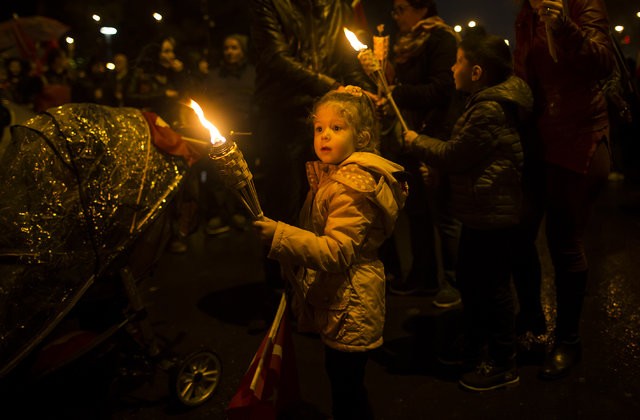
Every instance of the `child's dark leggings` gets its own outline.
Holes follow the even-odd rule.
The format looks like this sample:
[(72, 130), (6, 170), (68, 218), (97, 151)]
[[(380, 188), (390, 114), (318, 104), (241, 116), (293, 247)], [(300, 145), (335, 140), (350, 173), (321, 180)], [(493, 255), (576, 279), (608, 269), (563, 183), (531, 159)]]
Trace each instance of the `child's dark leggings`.
[(370, 352), (343, 352), (325, 346), (325, 368), (331, 383), (332, 407), (332, 415), (335, 420), (340, 420), (344, 419), (357, 420), (373, 419), (373, 413), (368, 399), (368, 395), (364, 383), (365, 369)]

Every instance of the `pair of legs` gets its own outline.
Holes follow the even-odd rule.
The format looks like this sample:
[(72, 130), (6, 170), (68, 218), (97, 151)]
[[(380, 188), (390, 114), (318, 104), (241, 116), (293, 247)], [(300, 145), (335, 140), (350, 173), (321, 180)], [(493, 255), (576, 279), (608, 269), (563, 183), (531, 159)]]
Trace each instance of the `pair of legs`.
[[(610, 167), (610, 157), (606, 142), (602, 141), (598, 145), (586, 174), (579, 174), (557, 166), (549, 165), (542, 168), (544, 193), (541, 195), (539, 208), (541, 213), (531, 219), (538, 222), (542, 219), (542, 212), (546, 212), (546, 236), (555, 274), (556, 300), (557, 311), (555, 337), (556, 347), (543, 367), (542, 375), (551, 379), (565, 374), (578, 359), (580, 338), (579, 329), (584, 297), (587, 285), (588, 266), (583, 243), (583, 239), (591, 211), (599, 193), (606, 183)], [(534, 223), (529, 228), (529, 240), (524, 242), (528, 250), (527, 258), (533, 268), (525, 275), (526, 264), (521, 265), (521, 271), (514, 271), (514, 281), (518, 295), (523, 319), (537, 319), (541, 313), (539, 261), (535, 252), (535, 234), (539, 225)]]
[[(542, 313), (540, 298), (541, 269), (535, 243), (538, 229), (544, 213), (546, 213), (546, 231), (547, 243), (554, 268), (558, 311), (558, 318), (556, 322), (556, 338), (562, 340), (570, 336), (577, 337), (582, 302), (585, 291), (588, 266), (583, 243), (584, 233), (594, 204), (599, 193), (607, 181), (610, 165), (609, 153), (605, 142), (601, 142), (597, 147), (587, 174), (579, 174), (557, 166), (549, 165), (539, 168), (537, 175), (541, 182), (537, 185), (531, 184), (533, 190), (529, 191), (529, 201), (525, 208), (525, 223), (518, 227), (518, 251), (514, 258), (514, 281), (518, 295), (522, 318), (528, 320), (538, 319)], [(526, 323), (531, 331), (532, 323)]]
[(330, 380), (332, 401), (332, 415), (335, 420), (368, 420), (374, 418), (364, 381), (366, 364), (369, 357), (369, 352), (343, 352), (325, 346), (325, 368)]
[[(477, 359), (488, 359), (500, 366), (510, 366), (514, 360), (515, 350), (515, 334), (514, 301), (510, 285), (511, 273), (510, 259), (514, 229), (510, 228), (481, 230), (463, 226), (460, 239), (458, 262), (458, 282), (464, 309), (463, 313), (466, 357)], [(487, 352), (483, 355), (485, 347)]]

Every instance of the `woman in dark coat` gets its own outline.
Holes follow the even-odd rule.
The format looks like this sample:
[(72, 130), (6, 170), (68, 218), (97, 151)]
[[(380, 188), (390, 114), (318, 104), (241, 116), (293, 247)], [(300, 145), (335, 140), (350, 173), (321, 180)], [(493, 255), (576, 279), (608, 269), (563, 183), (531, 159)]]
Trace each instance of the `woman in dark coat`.
[(598, 84), (613, 70), (614, 62), (609, 35), (609, 24), (604, 2), (600, 0), (529, 0), (524, 2), (516, 21), (515, 73), (531, 85), (534, 96), (535, 135), (525, 151), (529, 172), (528, 192), (535, 192), (528, 214), (529, 234), (523, 238), (529, 251), (521, 254), (521, 263), (513, 273), (523, 313), (520, 318), (523, 323), (521, 330), (539, 328), (540, 310), (540, 271), (534, 242), (542, 216), (546, 213), (546, 237), (555, 272), (557, 313), (554, 348), (545, 361), (540, 374), (545, 380), (565, 376), (581, 357), (579, 325), (586, 286), (588, 267), (583, 245), (583, 238), (589, 215), (597, 195), (606, 182), (610, 166), (609, 145), (609, 124), (605, 98)]

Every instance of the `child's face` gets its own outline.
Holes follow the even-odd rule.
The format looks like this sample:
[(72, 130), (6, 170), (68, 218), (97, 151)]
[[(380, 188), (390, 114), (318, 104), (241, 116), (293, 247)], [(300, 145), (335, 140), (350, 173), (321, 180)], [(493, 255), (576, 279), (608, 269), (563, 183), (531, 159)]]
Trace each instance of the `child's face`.
[(356, 149), (355, 134), (352, 128), (341, 114), (337, 105), (329, 102), (322, 105), (317, 108), (314, 118), (314, 146), (315, 152), (319, 159), (324, 163), (335, 164), (339, 164), (351, 155)]
[(473, 87), (473, 67), (470, 62), (466, 59), (464, 51), (458, 47), (456, 61), (450, 70), (452, 70), (456, 88), (458, 90), (466, 92), (471, 92)]

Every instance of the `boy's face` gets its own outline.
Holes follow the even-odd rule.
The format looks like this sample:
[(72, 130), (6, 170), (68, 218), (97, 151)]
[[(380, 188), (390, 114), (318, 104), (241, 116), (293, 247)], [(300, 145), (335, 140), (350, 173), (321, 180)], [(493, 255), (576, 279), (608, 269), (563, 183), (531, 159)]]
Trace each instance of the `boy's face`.
[(453, 73), (456, 89), (465, 92), (471, 92), (473, 89), (474, 76), (473, 75), (473, 66), (466, 58), (463, 50), (458, 47), (456, 61), (451, 69)]
[(340, 113), (336, 104), (326, 103), (318, 107), (314, 119), (314, 150), (319, 159), (324, 163), (335, 164), (339, 164), (351, 155), (356, 149), (355, 134), (352, 128)]

